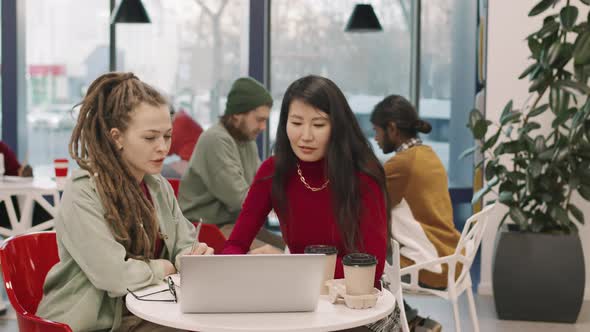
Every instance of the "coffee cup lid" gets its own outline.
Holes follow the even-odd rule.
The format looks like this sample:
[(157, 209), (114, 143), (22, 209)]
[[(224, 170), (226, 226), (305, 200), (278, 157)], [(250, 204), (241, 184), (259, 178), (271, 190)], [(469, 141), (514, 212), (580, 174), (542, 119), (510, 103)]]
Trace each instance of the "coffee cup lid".
[(309, 254), (321, 254), (330, 255), (337, 254), (338, 251), (336, 247), (332, 246), (324, 245), (310, 245), (305, 247), (304, 252), (304, 253)]
[(350, 266), (367, 266), (376, 265), (377, 261), (376, 257), (370, 254), (364, 253), (352, 253), (343, 257), (342, 261), (343, 265)]

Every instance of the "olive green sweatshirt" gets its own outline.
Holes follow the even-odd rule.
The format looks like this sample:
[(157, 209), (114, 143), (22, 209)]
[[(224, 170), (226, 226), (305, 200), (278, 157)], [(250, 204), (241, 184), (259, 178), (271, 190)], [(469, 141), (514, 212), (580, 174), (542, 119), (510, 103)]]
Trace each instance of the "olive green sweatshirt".
[(218, 123), (207, 130), (201, 135), (189, 162), (189, 167), (181, 179), (179, 191), (179, 203), (183, 213), (189, 220), (196, 221), (202, 217), (206, 223), (220, 224), (232, 223), (236, 220), (255, 174), (260, 164), (257, 147), (255, 141), (241, 142), (234, 139), (222, 124)]
[[(36, 314), (41, 317), (68, 324), (75, 331), (114, 330), (120, 325), (123, 308), (123, 298), (127, 293), (126, 289), (137, 290), (159, 282), (164, 278), (164, 269), (161, 262), (154, 260), (148, 262), (127, 258), (125, 248), (115, 240), (104, 218), (104, 210), (93, 179), (85, 170), (75, 170), (71, 179), (66, 185), (55, 220), (55, 228), (60, 261), (49, 272), (44, 283), (44, 295), (40, 303)], [(150, 192), (165, 243), (161, 257), (176, 263), (176, 268), (179, 269), (178, 261), (179, 256), (188, 252), (196, 235), (194, 227), (181, 213), (170, 184), (161, 176), (145, 175), (144, 180)]]

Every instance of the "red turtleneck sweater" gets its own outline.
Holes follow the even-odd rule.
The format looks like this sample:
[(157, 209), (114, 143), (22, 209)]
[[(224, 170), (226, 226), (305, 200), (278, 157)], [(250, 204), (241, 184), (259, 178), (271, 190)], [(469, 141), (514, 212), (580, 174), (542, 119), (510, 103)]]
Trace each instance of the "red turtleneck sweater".
[[(338, 250), (338, 256), (334, 278), (343, 278), (342, 257), (348, 253), (341, 238), (333, 211), (330, 184), (323, 190), (314, 192), (304, 186), (295, 169), (289, 176), (286, 189), (290, 215), (279, 215), (282, 233), (291, 253), (298, 254), (303, 253), (306, 246), (319, 244), (336, 246)], [(272, 177), (275, 165), (274, 157), (270, 157), (260, 167), (246, 198), (235, 226), (221, 254), (244, 254), (248, 252), (250, 245), (264, 222), (271, 209), (276, 208), (276, 202), (271, 198)], [(359, 250), (376, 256), (378, 262), (375, 278), (376, 286), (381, 277), (386, 257), (387, 225), (385, 198), (377, 183), (369, 175), (359, 174), (361, 195), (361, 213)], [(302, 174), (309, 185), (318, 188), (325, 184), (324, 160), (316, 162), (300, 162)]]

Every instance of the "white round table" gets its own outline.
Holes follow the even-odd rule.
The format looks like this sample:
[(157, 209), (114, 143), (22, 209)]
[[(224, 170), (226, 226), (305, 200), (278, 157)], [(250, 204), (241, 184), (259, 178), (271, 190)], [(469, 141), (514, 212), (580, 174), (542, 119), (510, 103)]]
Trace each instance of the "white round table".
[[(321, 295), (316, 311), (312, 312), (278, 313), (226, 313), (204, 314), (185, 314), (181, 312), (179, 304), (170, 302), (155, 302), (141, 301), (128, 294), (125, 299), (127, 307), (133, 314), (143, 319), (157, 324), (191, 331), (212, 332), (281, 331), (286, 332), (332, 331), (353, 328), (377, 321), (389, 315), (395, 309), (395, 298), (388, 290), (383, 290), (375, 307), (369, 309), (357, 310), (351, 309), (342, 304), (334, 304), (330, 303), (327, 296)], [(165, 289), (169, 286), (162, 283), (137, 292), (138, 296), (158, 290)]]

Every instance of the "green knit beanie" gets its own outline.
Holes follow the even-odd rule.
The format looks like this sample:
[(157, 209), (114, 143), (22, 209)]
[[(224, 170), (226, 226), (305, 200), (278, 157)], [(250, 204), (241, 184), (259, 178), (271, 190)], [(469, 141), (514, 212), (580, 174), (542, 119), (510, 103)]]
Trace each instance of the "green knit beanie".
[(226, 104), (225, 115), (228, 115), (248, 112), (262, 105), (272, 105), (273, 101), (271, 96), (264, 86), (254, 79), (247, 77), (243, 77), (238, 79), (234, 82), (228, 95)]

